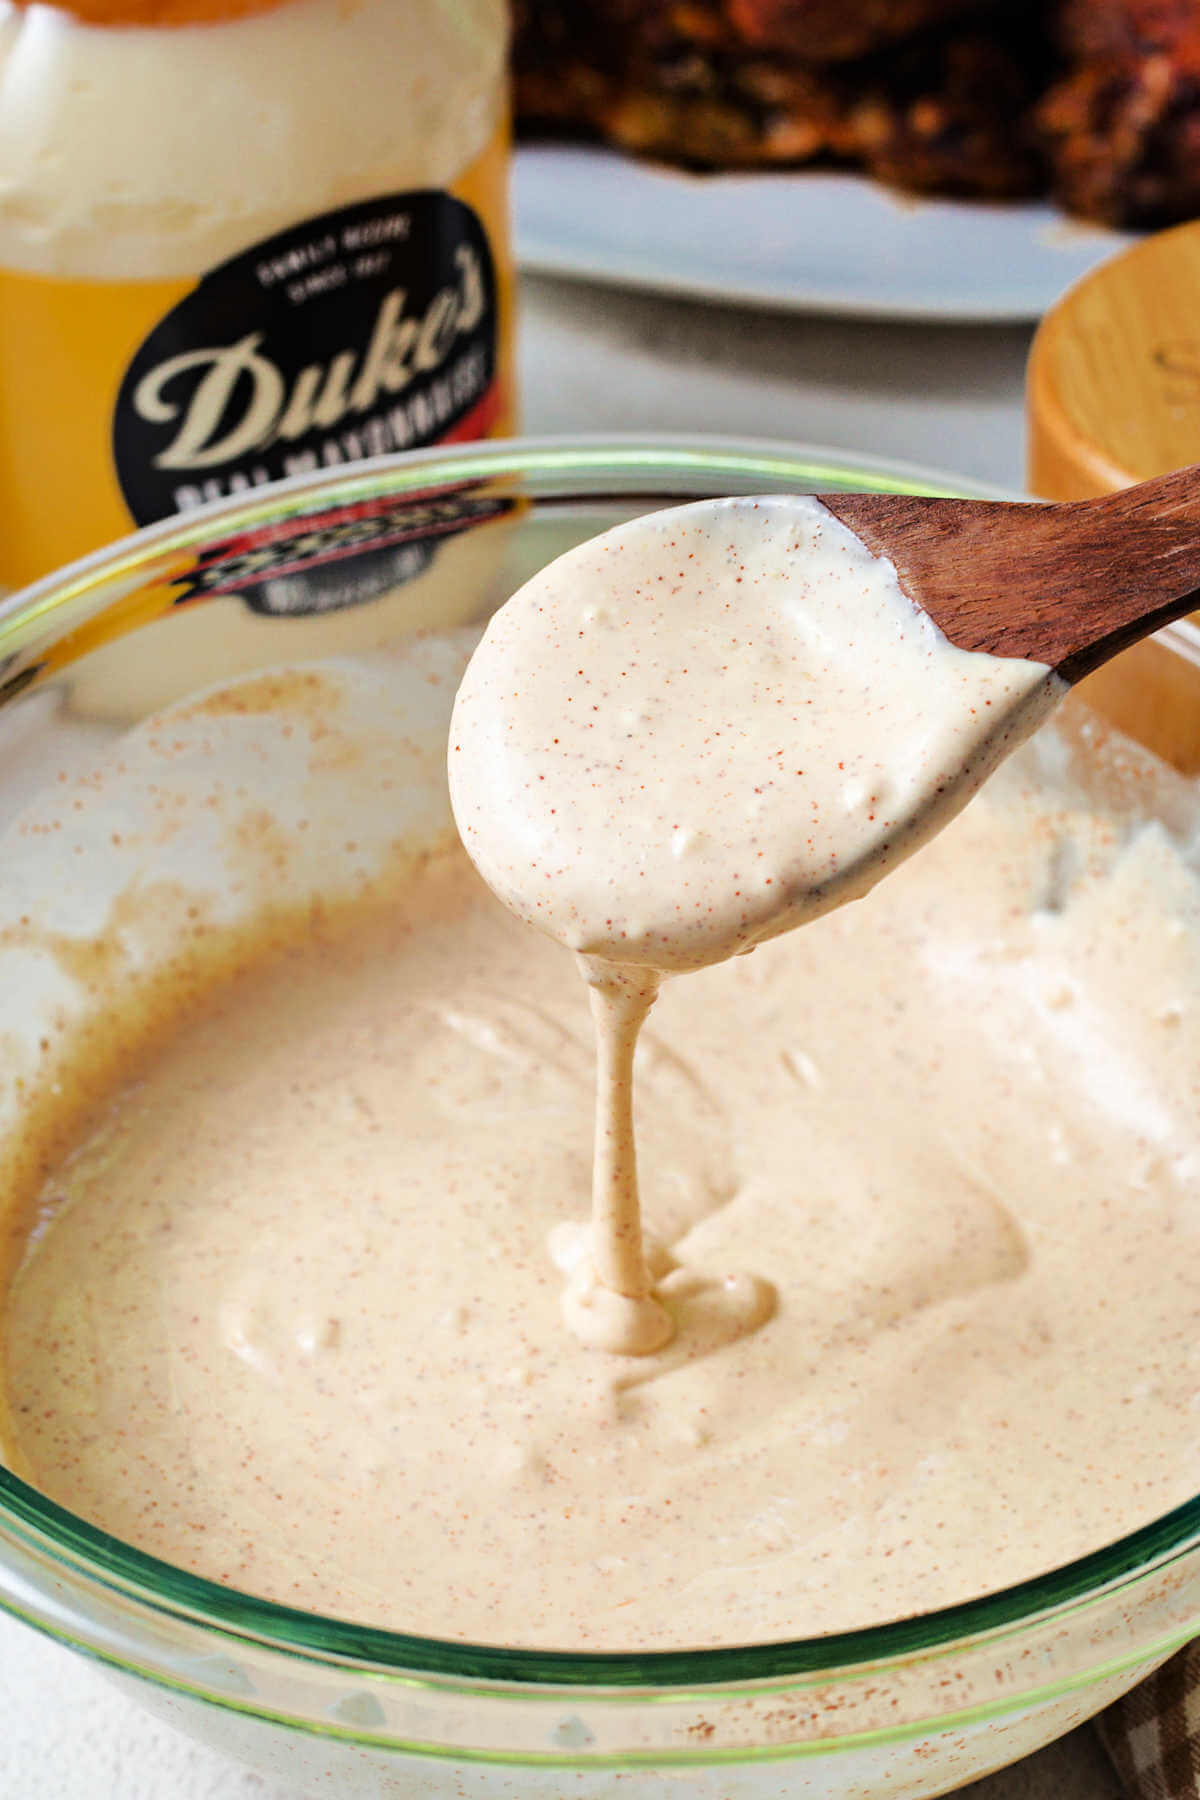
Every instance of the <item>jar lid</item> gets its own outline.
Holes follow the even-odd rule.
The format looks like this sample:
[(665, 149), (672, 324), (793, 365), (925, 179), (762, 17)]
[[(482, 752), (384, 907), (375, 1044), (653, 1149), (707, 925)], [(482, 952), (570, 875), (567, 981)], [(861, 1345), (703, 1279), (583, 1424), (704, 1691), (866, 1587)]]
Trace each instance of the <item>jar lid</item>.
[(1200, 221), (1150, 236), (1109, 260), (1069, 290), (1047, 313), (1033, 341), (1027, 372), (1028, 482), (1033, 493), (1062, 500), (1098, 495), (1200, 460)]

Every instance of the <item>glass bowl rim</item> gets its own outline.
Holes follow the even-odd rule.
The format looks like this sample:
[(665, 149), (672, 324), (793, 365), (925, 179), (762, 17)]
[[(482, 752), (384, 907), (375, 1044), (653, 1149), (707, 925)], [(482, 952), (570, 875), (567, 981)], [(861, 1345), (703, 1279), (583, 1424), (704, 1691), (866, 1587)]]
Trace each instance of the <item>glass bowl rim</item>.
[[(1036, 1577), (950, 1607), (837, 1634), (745, 1645), (655, 1652), (598, 1652), (519, 1649), (403, 1634), (291, 1608), (206, 1579), (142, 1552), (70, 1513), (0, 1466), (0, 1604), (61, 1637), (53, 1623), (33, 1618), (4, 1593), (3, 1539), (9, 1534), (72, 1574), (236, 1643), (251, 1639), (276, 1652), (306, 1660), (369, 1663), (375, 1670), (432, 1679), (440, 1686), (486, 1682), (526, 1689), (542, 1686), (671, 1691), (784, 1680), (890, 1663), (1035, 1624), (1062, 1610), (1077, 1608), (1160, 1571), (1200, 1544), (1200, 1496), (1095, 1551)], [(998, 499), (1026, 498), (988, 484), (882, 458), (824, 447), (728, 436), (633, 433), (520, 438), (412, 452), (292, 478), (161, 521), (0, 600), (0, 649), (26, 626), (44, 626), (63, 608), (167, 554), (188, 549), (219, 531), (241, 530), (309, 507), (315, 497), (341, 503), (448, 482), (512, 476), (692, 475), (719, 470), (742, 477), (796, 478), (798, 492), (820, 491), (821, 481), (882, 491), (959, 494)], [(603, 498), (612, 488), (582, 488), (579, 498)], [(1178, 647), (1197, 660), (1187, 626)]]

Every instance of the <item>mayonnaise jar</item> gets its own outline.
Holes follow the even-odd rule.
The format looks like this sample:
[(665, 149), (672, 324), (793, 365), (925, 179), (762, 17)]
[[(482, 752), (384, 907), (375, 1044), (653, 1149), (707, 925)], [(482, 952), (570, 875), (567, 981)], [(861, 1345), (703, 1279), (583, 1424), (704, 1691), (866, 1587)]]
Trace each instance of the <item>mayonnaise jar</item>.
[(511, 428), (510, 277), (507, 220), (507, 8), (503, 0), (72, 0), (72, 6), (0, 3), (0, 585), (17, 586), (141, 524), (277, 478), (420, 445), (502, 433)]

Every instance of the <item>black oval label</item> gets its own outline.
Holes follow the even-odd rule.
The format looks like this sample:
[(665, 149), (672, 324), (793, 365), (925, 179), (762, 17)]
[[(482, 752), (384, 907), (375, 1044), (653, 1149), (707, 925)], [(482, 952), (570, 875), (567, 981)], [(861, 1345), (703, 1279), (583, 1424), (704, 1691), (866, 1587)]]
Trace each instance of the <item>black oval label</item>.
[(469, 206), (441, 190), (424, 190), (367, 201), (306, 222), (237, 255), (205, 276), (144, 340), (123, 378), (112, 422), (117, 479), (138, 525), (281, 478), (397, 450), (484, 434), (497, 410), (495, 268), (484, 227)]

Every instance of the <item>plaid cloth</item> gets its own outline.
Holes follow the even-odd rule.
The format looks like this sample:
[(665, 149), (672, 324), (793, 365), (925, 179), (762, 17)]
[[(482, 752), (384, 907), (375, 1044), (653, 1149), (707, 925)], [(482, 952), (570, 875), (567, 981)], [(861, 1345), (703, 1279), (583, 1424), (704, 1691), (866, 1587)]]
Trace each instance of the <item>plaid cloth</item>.
[(1130, 1800), (1200, 1800), (1200, 1639), (1179, 1652), (1152, 1675), (1104, 1711), (1095, 1722), (1098, 1732)]

